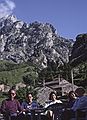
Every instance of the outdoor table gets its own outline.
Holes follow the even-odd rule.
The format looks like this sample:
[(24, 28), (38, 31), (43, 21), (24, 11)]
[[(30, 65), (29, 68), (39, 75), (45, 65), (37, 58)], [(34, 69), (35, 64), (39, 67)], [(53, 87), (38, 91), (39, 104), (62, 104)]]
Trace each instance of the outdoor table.
[(54, 114), (54, 120), (58, 120), (56, 119), (61, 120), (62, 114), (65, 108), (64, 104), (62, 103), (55, 103), (50, 105), (45, 109), (48, 110), (52, 110)]
[[(61, 103), (57, 103), (50, 105), (46, 108), (38, 108), (32, 109), (30, 110), (31, 116), (31, 120), (43, 120), (42, 119), (43, 114), (45, 118), (46, 117), (45, 112), (45, 111), (50, 110), (52, 110), (54, 114), (54, 120), (59, 119), (57, 120), (61, 120), (61, 115), (63, 111), (64, 107), (65, 106)], [(38, 119), (36, 119), (36, 118), (37, 118)]]
[(36, 120), (37, 117), (37, 120), (41, 120), (41, 116), (44, 115), (45, 115), (44, 112), (45, 109), (43, 108), (33, 108), (35, 109), (30, 109), (29, 113), (27, 114), (30, 115), (31, 120)]

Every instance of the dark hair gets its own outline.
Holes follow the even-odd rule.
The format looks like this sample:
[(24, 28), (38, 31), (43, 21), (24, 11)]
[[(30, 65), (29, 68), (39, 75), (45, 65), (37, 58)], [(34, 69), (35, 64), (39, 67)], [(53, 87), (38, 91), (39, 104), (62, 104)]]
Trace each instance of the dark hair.
[(68, 98), (71, 98), (71, 94), (74, 93), (75, 95), (75, 92), (74, 91), (70, 91), (68, 95)]
[(12, 90), (15, 91), (16, 94), (16, 90), (12, 88), (8, 91), (9, 96)]
[(31, 92), (27, 92), (26, 95), (27, 98), (29, 94), (33, 95), (32, 94)]
[[(11, 95), (11, 92), (12, 90), (15, 91), (16, 94), (16, 89), (11, 88), (8, 92), (8, 96), (10, 99)], [(16, 99), (16, 96), (15, 97)]]
[(82, 87), (80, 87), (76, 89), (75, 92), (78, 93), (79, 91), (80, 94), (84, 94), (85, 93), (85, 89)]
[(57, 97), (56, 91), (55, 93), (54, 91), (50, 93), (49, 96), (49, 100), (51, 100), (51, 97), (54, 93), (56, 96)]

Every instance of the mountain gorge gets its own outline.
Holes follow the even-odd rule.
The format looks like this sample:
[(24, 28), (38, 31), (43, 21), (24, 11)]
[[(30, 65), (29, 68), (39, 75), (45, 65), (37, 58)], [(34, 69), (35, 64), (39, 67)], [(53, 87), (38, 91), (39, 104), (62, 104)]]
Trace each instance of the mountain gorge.
[(20, 63), (30, 61), (38, 66), (42, 69), (43, 68), (47, 67), (48, 61), (51, 62), (51, 61), (55, 62), (59, 65), (70, 62), (69, 61), (69, 56), (70, 56), (73, 44), (74, 43), (73, 40), (66, 39), (58, 35), (55, 28), (49, 23), (41, 23), (36, 21), (28, 24), (22, 21), (18, 20), (15, 16), (12, 15), (5, 18), (0, 19), (0, 60), (4, 60), (11, 61), (15, 63)]

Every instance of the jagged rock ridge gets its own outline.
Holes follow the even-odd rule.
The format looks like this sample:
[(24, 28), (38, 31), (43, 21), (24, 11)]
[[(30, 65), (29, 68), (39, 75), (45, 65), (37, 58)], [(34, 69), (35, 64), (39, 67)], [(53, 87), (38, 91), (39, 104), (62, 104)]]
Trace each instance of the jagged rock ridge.
[(69, 61), (69, 57), (70, 53), (73, 43), (73, 42), (67, 39), (61, 37), (57, 35), (55, 28), (50, 24), (48, 23), (42, 23), (36, 22), (28, 24), (25, 23), (25, 22), (18, 20), (15, 16), (11, 15), (13, 16), (8, 16), (8, 18), (4, 18), (0, 19), (0, 60), (7, 60), (12, 61), (18, 63), (26, 61), (31, 61), (36, 64), (43, 68), (43, 67), (47, 67), (47, 60), (56, 62), (56, 61), (60, 64), (58, 65), (65, 63)]
[(81, 34), (77, 35), (76, 40), (73, 46), (72, 53), (71, 51), (70, 63), (72, 66), (76, 66), (81, 63), (87, 61), (87, 34), (85, 33), (86, 34)]

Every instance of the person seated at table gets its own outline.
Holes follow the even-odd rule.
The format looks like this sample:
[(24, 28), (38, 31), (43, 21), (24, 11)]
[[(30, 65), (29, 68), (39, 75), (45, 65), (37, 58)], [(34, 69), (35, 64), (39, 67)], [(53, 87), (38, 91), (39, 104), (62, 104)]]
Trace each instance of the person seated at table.
[(63, 120), (70, 120), (71, 118), (75, 118), (76, 116), (76, 112), (80, 109), (85, 109), (86, 108), (87, 110), (87, 96), (83, 95), (85, 94), (85, 91), (83, 87), (80, 87), (76, 89), (75, 92), (75, 93), (77, 97), (72, 107), (71, 108), (71, 109), (65, 111), (65, 117), (64, 115)]
[(25, 120), (30, 120), (32, 116), (31, 113), (32, 110), (35, 109), (39, 108), (39, 104), (35, 101), (34, 102), (33, 97), (32, 92), (31, 94), (30, 92), (26, 94), (26, 100), (24, 102), (23, 101), (21, 105), (23, 112), (24, 116), (23, 117), (24, 120), (27, 119)]
[(72, 107), (75, 102), (77, 97), (76, 96), (75, 92), (74, 91), (70, 91), (68, 95), (68, 99), (67, 106), (65, 107), (69, 108), (73, 108)]
[(62, 103), (62, 101), (57, 99), (57, 96), (56, 91), (55, 93), (54, 91), (50, 93), (49, 96), (49, 101), (47, 103), (46, 101), (45, 108), (53, 104), (58, 103)]
[(39, 106), (39, 104), (35, 101), (33, 99), (32, 93), (27, 93), (26, 98), (26, 99), (23, 103), (22, 101), (22, 106), (21, 104), (23, 111), (29, 111), (31, 109), (38, 108)]
[(1, 112), (4, 116), (4, 120), (17, 120), (18, 116), (18, 112), (21, 112), (22, 111), (21, 106), (19, 102), (16, 98), (16, 90), (14, 89), (10, 89), (8, 93), (8, 99), (3, 100), (1, 106)]
[(79, 109), (83, 109), (87, 108), (87, 96), (85, 96), (85, 89), (82, 87), (78, 87), (80, 88), (77, 88), (75, 92), (77, 96), (77, 98), (75, 102), (72, 107), (72, 110), (75, 111)]
[(65, 107), (65, 109), (62, 114), (62, 120), (69, 120), (71, 117), (71, 113), (73, 117), (72, 110), (71, 109), (76, 100), (76, 95), (74, 91), (70, 91), (68, 94), (68, 99), (67, 103)]
[[(46, 103), (45, 108), (47, 108), (51, 105), (58, 103), (60, 103), (61, 105), (62, 101), (61, 100), (57, 100), (57, 96), (56, 91), (55, 93), (54, 91), (50, 93), (49, 97), (49, 101)], [(48, 119), (49, 120), (53, 120), (54, 116), (54, 114), (52, 110), (48, 110), (46, 111), (46, 115)]]

